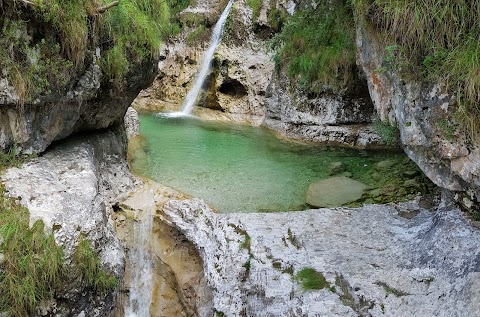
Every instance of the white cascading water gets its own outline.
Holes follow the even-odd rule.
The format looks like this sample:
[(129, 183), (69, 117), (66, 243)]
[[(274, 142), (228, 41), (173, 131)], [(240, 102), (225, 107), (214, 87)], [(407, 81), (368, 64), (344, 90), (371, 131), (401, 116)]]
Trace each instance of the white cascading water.
[(197, 76), (195, 83), (193, 87), (188, 93), (184, 102), (182, 109), (182, 113), (185, 115), (190, 115), (197, 99), (203, 83), (207, 77), (211, 62), (215, 51), (220, 42), (222, 35), (224, 26), (230, 10), (234, 1), (235, 0), (230, 0), (224, 10), (222, 14), (216, 24), (214, 28), (209, 47), (205, 55), (202, 63), (201, 68)]
[(153, 285), (152, 281), (153, 261), (149, 251), (149, 241), (152, 233), (153, 217), (150, 213), (146, 213), (143, 218), (133, 223), (133, 240), (132, 247), (128, 253), (128, 257), (130, 265), (131, 279), (129, 290), (129, 299), (125, 307), (125, 317), (146, 317), (150, 316), (150, 305), (152, 301), (152, 293)]

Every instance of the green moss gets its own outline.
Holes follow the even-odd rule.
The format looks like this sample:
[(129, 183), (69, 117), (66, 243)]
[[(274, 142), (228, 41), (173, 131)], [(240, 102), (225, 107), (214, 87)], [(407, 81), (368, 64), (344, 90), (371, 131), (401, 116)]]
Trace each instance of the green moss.
[(387, 296), (390, 294), (394, 295), (396, 297), (400, 297), (410, 295), (410, 294), (396, 289), (383, 282), (376, 282), (375, 284), (380, 286), (383, 287), (386, 293), (386, 297)]
[(188, 34), (186, 39), (187, 43), (192, 44), (194, 44), (205, 40), (208, 38), (208, 34), (209, 30), (208, 29), (205, 25), (200, 25), (197, 27)]
[(275, 61), (278, 69), (286, 69), (290, 78), (297, 80), (308, 90), (317, 93), (324, 90), (326, 85), (336, 91), (351, 82), (355, 75), (355, 54), (353, 16), (350, 7), (343, 3), (334, 6), (319, 3), (315, 9), (309, 9), (298, 11), (287, 20), (280, 33), (276, 34), (271, 42), (271, 47), (276, 50)]
[(326, 280), (322, 273), (319, 272), (312, 268), (304, 268), (297, 273), (296, 276), (297, 281), (301, 284), (304, 290), (319, 290), (324, 288), (328, 288), (330, 285)]
[(241, 246), (241, 247), (245, 249), (250, 253), (251, 249), (251, 238), (248, 234), (248, 233), (245, 232), (244, 238), (245, 237), (243, 242)]

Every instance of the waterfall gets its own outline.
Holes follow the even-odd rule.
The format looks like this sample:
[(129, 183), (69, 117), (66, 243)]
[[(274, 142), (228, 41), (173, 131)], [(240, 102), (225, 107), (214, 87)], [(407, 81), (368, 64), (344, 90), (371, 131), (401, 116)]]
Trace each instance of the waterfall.
[(152, 281), (153, 261), (150, 254), (148, 246), (152, 231), (153, 221), (153, 217), (150, 213), (146, 213), (143, 219), (134, 222), (133, 227), (133, 240), (132, 247), (128, 253), (128, 257), (131, 268), (132, 275), (129, 290), (129, 298), (125, 308), (125, 317), (146, 317), (150, 316), (150, 305), (152, 301)]
[(182, 109), (182, 113), (186, 115), (190, 114), (197, 99), (201, 88), (204, 81), (207, 76), (214, 53), (221, 40), (223, 29), (225, 23), (234, 0), (230, 0), (224, 10), (222, 14), (216, 24), (214, 28), (213, 32), (208, 49), (205, 55), (199, 72), (196, 79), (195, 83), (193, 87), (188, 93), (184, 102)]

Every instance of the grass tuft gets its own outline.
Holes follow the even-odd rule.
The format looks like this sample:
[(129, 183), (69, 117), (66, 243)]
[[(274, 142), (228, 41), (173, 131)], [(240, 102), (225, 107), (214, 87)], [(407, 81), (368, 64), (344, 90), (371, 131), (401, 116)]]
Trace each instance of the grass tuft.
[(13, 199), (6, 196), (4, 187), (0, 183), (0, 313), (6, 313), (6, 316), (27, 316), (32, 315), (39, 304), (52, 298), (57, 290), (73, 275), (80, 277), (85, 286), (97, 293), (109, 291), (115, 288), (118, 282), (115, 276), (104, 269), (96, 252), (92, 250), (89, 241), (85, 240), (81, 241), (73, 257), (73, 268), (68, 268), (65, 264), (65, 260), (62, 248), (56, 245), (53, 233), (46, 233), (44, 223), (38, 219), (30, 228), (30, 218), (28, 210)]
[(117, 278), (111, 273), (105, 270), (102, 264), (98, 253), (94, 251), (89, 240), (84, 239), (80, 241), (73, 256), (73, 261), (77, 276), (79, 276), (84, 284), (84, 286), (92, 289), (97, 292), (105, 292), (113, 290), (117, 286), (118, 282)]
[(4, 257), (4, 262), (0, 264), (0, 312), (5, 312), (10, 316), (27, 316), (33, 313), (36, 306), (41, 302), (51, 297), (55, 289), (61, 282), (66, 273), (62, 249), (56, 245), (53, 235), (45, 233), (43, 221), (36, 221), (30, 229), (28, 209), (18, 205), (15, 201), (4, 196), (3, 186), (0, 190), (0, 236), (2, 240), (0, 250)]
[(254, 21), (259, 17), (262, 6), (262, 0), (246, 0), (247, 4), (252, 10), (252, 21)]

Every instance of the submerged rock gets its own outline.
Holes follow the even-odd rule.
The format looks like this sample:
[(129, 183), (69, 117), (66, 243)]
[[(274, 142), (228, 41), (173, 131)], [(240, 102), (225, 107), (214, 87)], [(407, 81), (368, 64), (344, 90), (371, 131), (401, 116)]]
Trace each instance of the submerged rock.
[(335, 207), (344, 205), (355, 201), (361, 198), (368, 186), (360, 182), (345, 176), (339, 176), (318, 181), (311, 184), (310, 185), (306, 194), (306, 203), (315, 207)]
[(332, 175), (336, 175), (345, 172), (347, 169), (346, 165), (342, 162), (335, 162), (331, 164), (329, 168), (329, 174)]
[[(368, 205), (354, 209), (345, 208), (323, 209), (283, 213), (215, 214), (201, 199), (171, 200), (157, 210), (166, 222), (182, 231), (196, 246), (204, 261), (205, 276), (213, 291), (213, 303), (216, 311), (226, 316), (390, 316), (401, 317), (406, 316), (439, 317), (475, 316), (480, 309), (479, 295), (480, 263), (480, 232), (472, 226), (461, 211), (446, 198), (439, 204), (428, 210), (423, 208), (415, 201), (393, 205)], [(298, 271), (309, 266), (322, 274), (331, 287), (327, 289), (304, 291), (295, 277)]]

